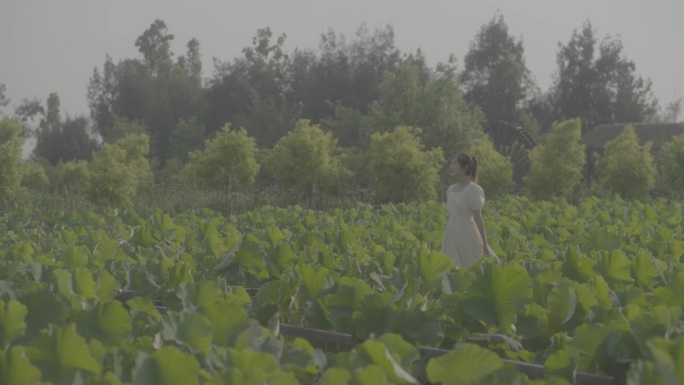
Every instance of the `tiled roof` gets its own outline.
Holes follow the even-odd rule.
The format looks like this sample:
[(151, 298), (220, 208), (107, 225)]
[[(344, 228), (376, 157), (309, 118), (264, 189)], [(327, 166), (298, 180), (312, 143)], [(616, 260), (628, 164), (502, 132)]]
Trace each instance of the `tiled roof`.
[[(639, 141), (642, 145), (647, 142), (652, 142), (654, 148), (660, 148), (674, 136), (684, 134), (684, 123), (660, 123), (656, 124), (631, 124), (634, 128)], [(600, 125), (583, 135), (580, 142), (591, 148), (604, 148), (607, 142), (617, 137), (629, 123), (622, 124), (608, 124)]]

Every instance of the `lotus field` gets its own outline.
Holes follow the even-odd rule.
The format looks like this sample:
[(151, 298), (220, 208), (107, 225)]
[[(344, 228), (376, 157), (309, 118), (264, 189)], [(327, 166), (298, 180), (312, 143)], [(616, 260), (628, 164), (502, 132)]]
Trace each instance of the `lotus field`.
[[(172, 216), (159, 212), (144, 218), (132, 212), (110, 211), (105, 214), (15, 211), (0, 216), (0, 384), (371, 384), (571, 384), (577, 371), (614, 376), (614, 361), (629, 359), (628, 384), (684, 384), (684, 231), (682, 203), (660, 200), (650, 203), (589, 199), (575, 206), (564, 202), (535, 202), (512, 197), (487, 204), (484, 213), (489, 239), (500, 259), (486, 258), (469, 270), (459, 270), (439, 250), (447, 215), (444, 203), (432, 202), (321, 211), (267, 207), (229, 218), (208, 210)], [(359, 342), (350, 347), (282, 335), (281, 324), (352, 334)], [(530, 379), (507, 360), (544, 365), (545, 379)], [(447, 354), (432, 358), (421, 355), (421, 346), (449, 349)], [(485, 339), (486, 346), (472, 344), (473, 338)]]

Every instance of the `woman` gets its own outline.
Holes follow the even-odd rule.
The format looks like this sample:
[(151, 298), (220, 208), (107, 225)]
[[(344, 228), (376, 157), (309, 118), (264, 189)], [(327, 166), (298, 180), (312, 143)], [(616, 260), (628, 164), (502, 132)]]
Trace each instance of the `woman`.
[(455, 261), (457, 266), (461, 268), (469, 268), (480, 258), (484, 255), (493, 254), (487, 242), (485, 227), (481, 212), (485, 201), (483, 189), (476, 183), (478, 174), (476, 158), (464, 153), (460, 153), (451, 161), (451, 175), (456, 182), (447, 189), (447, 208), (449, 219), (444, 231), (441, 251)]

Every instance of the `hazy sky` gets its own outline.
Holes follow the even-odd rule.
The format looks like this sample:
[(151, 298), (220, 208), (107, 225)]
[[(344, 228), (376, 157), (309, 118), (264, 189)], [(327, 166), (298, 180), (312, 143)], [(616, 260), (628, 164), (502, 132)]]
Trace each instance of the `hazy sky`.
[(199, 0), (195, 1), (157, 0), (0, 0), (0, 83), (6, 84), (6, 94), (11, 100), (10, 108), (25, 98), (36, 97), (44, 103), (50, 92), (58, 92), (62, 103), (62, 113), (87, 114), (86, 87), (94, 68), (102, 69), (106, 53), (117, 63), (120, 59), (141, 57), (133, 43), (155, 19), (162, 19), (175, 37), (172, 48), (176, 56), (184, 54), (186, 44), (192, 37), (200, 40), (205, 79), (213, 74), (212, 58), (228, 61), (240, 55), (243, 47), (249, 46), (257, 29), (268, 26), (278, 35), (286, 33), (286, 51), (290, 52), (295, 48), (317, 48), (320, 35), (330, 29), (351, 38), (363, 22), (371, 29), (389, 24), (394, 28), (396, 45), (404, 54), (421, 48), (430, 65), (446, 61), (451, 53), (461, 63), (473, 38), (480, 28), (499, 12), (503, 15), (512, 35), (523, 39), (527, 63), (541, 88), (546, 91), (556, 68), (558, 43), (567, 44), (574, 30), (579, 30), (585, 20), (590, 20), (600, 38), (610, 35), (621, 38), (626, 56), (635, 62), (638, 74), (652, 80), (655, 95), (663, 104), (684, 97), (684, 0), (423, 0), (349, 0), (345, 1), (311, 0)]

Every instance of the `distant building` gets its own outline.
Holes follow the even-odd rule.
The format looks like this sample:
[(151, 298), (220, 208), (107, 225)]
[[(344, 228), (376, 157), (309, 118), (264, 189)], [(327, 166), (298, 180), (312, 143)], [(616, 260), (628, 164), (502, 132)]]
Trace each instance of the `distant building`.
[(603, 153), (606, 143), (614, 139), (621, 134), (626, 126), (632, 125), (638, 138), (640, 145), (643, 145), (648, 142), (652, 142), (652, 154), (657, 158), (659, 152), (664, 144), (671, 140), (671, 138), (684, 133), (684, 123), (631, 124), (627, 123), (620, 124), (609, 124), (599, 125), (592, 130), (583, 135), (580, 142), (586, 146), (587, 158), (585, 169), (585, 180), (590, 181), (595, 180), (595, 165), (596, 161)]

